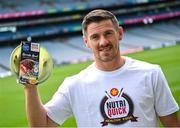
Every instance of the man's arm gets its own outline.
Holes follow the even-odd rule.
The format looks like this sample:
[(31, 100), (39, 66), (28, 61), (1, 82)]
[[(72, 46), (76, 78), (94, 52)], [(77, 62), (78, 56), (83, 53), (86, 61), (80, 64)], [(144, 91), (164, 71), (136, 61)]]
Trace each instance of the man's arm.
[(33, 85), (25, 85), (25, 89), (26, 105), (26, 111), (28, 120), (30, 127), (55, 127), (59, 125), (57, 124), (48, 117), (45, 109), (44, 108), (40, 98), (39, 95), (37, 87)]
[(175, 113), (165, 116), (163, 116), (159, 117), (161, 122), (162, 122), (163, 126), (168, 127), (180, 127), (180, 121), (178, 117), (178, 113), (176, 111)]

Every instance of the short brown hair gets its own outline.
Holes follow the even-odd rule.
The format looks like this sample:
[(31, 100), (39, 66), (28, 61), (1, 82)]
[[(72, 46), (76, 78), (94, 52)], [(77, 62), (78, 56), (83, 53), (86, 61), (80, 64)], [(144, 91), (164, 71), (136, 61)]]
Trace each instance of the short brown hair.
[(87, 27), (88, 25), (94, 22), (96, 22), (94, 23), (98, 22), (105, 20), (109, 20), (110, 19), (115, 27), (118, 27), (119, 25), (117, 18), (116, 19), (115, 15), (108, 11), (107, 10), (97, 9), (98, 10), (94, 10), (88, 13), (84, 18), (82, 24), (82, 32), (84, 36), (86, 35)]

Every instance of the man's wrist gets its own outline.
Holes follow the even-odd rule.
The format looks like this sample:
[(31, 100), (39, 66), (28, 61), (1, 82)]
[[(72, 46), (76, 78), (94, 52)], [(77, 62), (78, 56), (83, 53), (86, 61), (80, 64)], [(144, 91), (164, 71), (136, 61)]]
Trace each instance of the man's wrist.
[(37, 85), (27, 84), (25, 84), (24, 87), (24, 89), (32, 89), (37, 88)]

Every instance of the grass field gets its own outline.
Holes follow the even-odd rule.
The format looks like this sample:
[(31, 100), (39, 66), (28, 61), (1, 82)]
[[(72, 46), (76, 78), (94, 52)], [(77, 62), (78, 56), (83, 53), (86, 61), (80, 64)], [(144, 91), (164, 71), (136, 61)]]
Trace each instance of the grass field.
[[(0, 79), (0, 127), (24, 127), (28, 126), (26, 118), (25, 109), (25, 102), (24, 95), (23, 86), (16, 84), (15, 76), (11, 76), (13, 77), (1, 78)], [(151, 63), (155, 63), (161, 65), (162, 68), (169, 83), (171, 89), (175, 98), (179, 105), (180, 105), (180, 45), (176, 45), (178, 46), (174, 46), (166, 48), (147, 51), (137, 53), (128, 55), (129, 56), (133, 58), (134, 58), (147, 61)], [(52, 97), (52, 96), (65, 77), (70, 76), (77, 73), (91, 63), (92, 62), (85, 62), (85, 63), (70, 65), (66, 65), (58, 67), (55, 68), (50, 78), (44, 83), (39, 86), (39, 89), (41, 94), (41, 98), (44, 104), (45, 103)], [(62, 125), (67, 127), (71, 126), (76, 126), (75, 121), (73, 117), (72, 117)]]

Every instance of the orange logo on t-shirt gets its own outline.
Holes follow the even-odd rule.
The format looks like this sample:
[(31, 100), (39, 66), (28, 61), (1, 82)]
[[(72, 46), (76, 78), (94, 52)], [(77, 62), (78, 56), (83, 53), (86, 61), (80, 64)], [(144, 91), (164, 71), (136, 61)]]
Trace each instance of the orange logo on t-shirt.
[(113, 96), (117, 96), (119, 94), (119, 90), (117, 88), (113, 88), (110, 90), (110, 94)]

